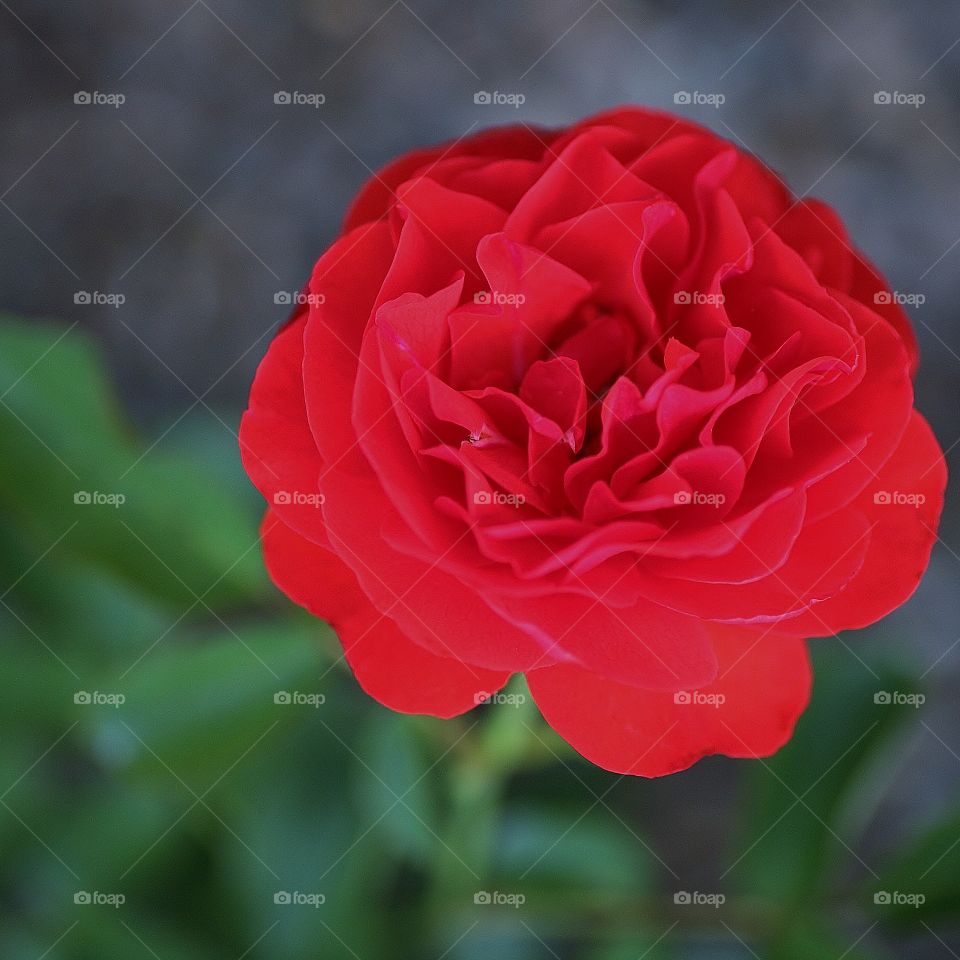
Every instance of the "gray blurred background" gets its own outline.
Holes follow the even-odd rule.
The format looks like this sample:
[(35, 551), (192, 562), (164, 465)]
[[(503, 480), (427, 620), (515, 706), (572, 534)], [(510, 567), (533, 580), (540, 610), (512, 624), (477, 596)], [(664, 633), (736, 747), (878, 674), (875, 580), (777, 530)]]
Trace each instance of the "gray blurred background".
[[(183, 416), (236, 426), (257, 361), (288, 308), (275, 303), (277, 293), (299, 290), (313, 262), (334, 237), (348, 201), (370, 172), (403, 150), (514, 120), (557, 126), (621, 102), (679, 110), (764, 158), (799, 193), (811, 192), (835, 205), (857, 243), (889, 278), (893, 289), (925, 298), (911, 309), (922, 351), (917, 401), (948, 451), (960, 437), (960, 284), (960, 110), (960, 9), (955, 2), (695, 2), (596, 0), (457, 4), (438, 0), (257, 3), (223, 0), (61, 3), (49, 0), (0, 0), (0, 106), (4, 132), (0, 156), (0, 307), (18, 315), (75, 320), (101, 343), (128, 408), (148, 439), (159, 438)], [(960, 793), (960, 729), (955, 698), (960, 670), (959, 517), (948, 508), (930, 570), (916, 598), (878, 630), (849, 639), (852, 654), (868, 663), (890, 655), (924, 671), (934, 694), (862, 815), (874, 818), (870, 841), (878, 850), (909, 837), (949, 808)], [(678, 859), (695, 872), (725, 835), (725, 811), (737, 802), (726, 766), (709, 761), (688, 774), (647, 785), (637, 805)], [(722, 106), (673, 106), (678, 90), (723, 94)], [(523, 94), (522, 107), (474, 104), (478, 89)], [(277, 91), (324, 95), (323, 105), (274, 103)], [(874, 103), (877, 91), (924, 95), (922, 105)], [(944, 939), (916, 944), (914, 956), (946, 956)], [(124, 299), (122, 305), (74, 303), (79, 292)], [(78, 92), (106, 102), (75, 103)]]

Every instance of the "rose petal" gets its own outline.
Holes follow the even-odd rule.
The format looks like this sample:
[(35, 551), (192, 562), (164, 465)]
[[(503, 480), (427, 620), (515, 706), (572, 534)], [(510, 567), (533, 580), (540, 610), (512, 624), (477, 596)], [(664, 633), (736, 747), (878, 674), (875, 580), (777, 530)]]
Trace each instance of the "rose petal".
[(712, 634), (720, 669), (715, 680), (697, 690), (676, 694), (637, 689), (619, 684), (577, 667), (562, 664), (528, 673), (528, 686), (547, 723), (589, 761), (615, 773), (655, 777), (681, 771), (705, 756), (717, 753), (733, 757), (759, 757), (771, 755), (789, 739), (796, 721), (808, 702), (812, 675), (804, 641), (737, 629), (713, 629)]
[(332, 625), (338, 634), (346, 659), (361, 687), (372, 697), (394, 711), (450, 718), (471, 709), (505, 684), (511, 674), (474, 667), (454, 658), (433, 654), (407, 638), (394, 621), (378, 612), (364, 595), (351, 571), (333, 552), (303, 538), (268, 511), (261, 530), (265, 561), (274, 582), (292, 599)]
[[(822, 636), (869, 625), (905, 602), (915, 590), (927, 566), (943, 504), (943, 495), (946, 482), (946, 467), (941, 450), (929, 426), (919, 413), (914, 412), (898, 448), (876, 476), (847, 509), (866, 518), (871, 525), (868, 550), (860, 570), (841, 593), (816, 605), (797, 619), (784, 622), (782, 629), (786, 632), (808, 636)], [(921, 503), (893, 502), (895, 494), (921, 499)]]
[(241, 420), (239, 435), (241, 458), (246, 472), (266, 500), (283, 520), (306, 536), (316, 539), (322, 538), (324, 529), (320, 507), (320, 488), (321, 460), (308, 425), (303, 395), (303, 339), (308, 310), (304, 304), (274, 339), (258, 368), (251, 391), (248, 407)]

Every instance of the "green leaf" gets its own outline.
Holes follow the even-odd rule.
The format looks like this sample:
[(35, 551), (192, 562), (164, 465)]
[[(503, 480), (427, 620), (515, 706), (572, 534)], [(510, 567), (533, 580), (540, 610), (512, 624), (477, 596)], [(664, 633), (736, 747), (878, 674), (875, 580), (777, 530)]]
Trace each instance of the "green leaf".
[[(606, 942), (594, 943), (591, 951), (588, 955), (589, 960), (645, 960), (666, 960), (676, 956), (670, 938), (661, 936), (664, 931), (657, 932), (651, 930), (639, 930), (627, 936), (620, 935), (612, 937)], [(718, 954), (710, 954), (712, 958)]]
[(504, 813), (493, 866), (498, 880), (519, 890), (542, 890), (554, 895), (563, 891), (578, 906), (585, 909), (609, 899), (650, 890), (652, 857), (645, 853), (641, 840), (599, 804), (586, 811), (569, 808), (509, 808)]
[(737, 845), (732, 848), (731, 880), (750, 895), (770, 898), (781, 904), (824, 895), (823, 875), (838, 864), (860, 872), (870, 869), (860, 861), (854, 848), (855, 836), (845, 835), (844, 818), (881, 747), (916, 714), (909, 708), (874, 702), (877, 693), (914, 691), (913, 682), (897, 670), (881, 667), (875, 676), (846, 648), (821, 646), (815, 659), (815, 679), (812, 703), (801, 718), (791, 741), (771, 759), (751, 762), (743, 804), (744, 827)]
[(872, 954), (866, 953), (857, 939), (869, 929), (870, 923), (864, 924), (846, 939), (824, 929), (823, 923), (812, 916), (804, 914), (793, 918), (785, 933), (772, 944), (768, 952), (763, 954), (771, 960), (812, 960), (816, 958), (843, 958), (843, 960), (865, 960)]
[[(356, 767), (331, 729), (347, 739), (352, 751), (358, 748), (355, 724), (359, 712), (371, 709), (369, 704), (352, 697), (352, 680), (342, 677), (328, 688), (329, 699), (319, 712), (330, 712), (324, 725), (318, 716), (303, 714), (301, 722), (287, 729), (274, 745), (232, 773), (233, 788), (220, 812), (237, 836), (219, 834), (217, 860), (223, 867), (216, 903), (225, 904), (251, 942), (275, 923), (262, 955), (307, 960), (320, 956), (331, 957), (408, 955), (398, 947), (411, 923), (409, 914), (399, 918), (387, 910), (387, 886), (393, 878), (394, 861), (381, 838), (369, 830), (371, 822), (361, 811), (344, 780)], [(319, 904), (274, 901), (278, 893), (323, 896)]]
[(872, 879), (864, 895), (865, 902), (873, 902), (876, 916), (892, 926), (903, 927), (960, 917), (960, 812), (955, 811), (927, 829), (880, 871), (880, 879)]
[[(265, 596), (267, 589), (259, 554), (255, 517), (224, 487), (213, 483), (189, 463), (134, 441), (123, 422), (95, 352), (79, 330), (46, 323), (24, 323), (0, 317), (0, 460), (0, 501), (22, 536), (33, 542), (34, 559), (56, 549), (99, 567), (178, 608), (233, 603)], [(236, 449), (236, 439), (224, 429), (221, 442)]]
[(438, 804), (435, 792), (436, 777), (431, 775), (423, 745), (417, 738), (414, 721), (382, 709), (373, 709), (356, 748), (358, 759), (354, 766), (357, 783), (355, 788), (363, 818), (375, 827), (376, 835), (399, 857), (406, 856), (424, 865), (433, 853), (438, 833)]
[(294, 621), (222, 628), (212, 636), (168, 637), (136, 664), (128, 666), (114, 687), (126, 700), (117, 708), (93, 706), (82, 715), (85, 729), (99, 758), (108, 765), (154, 770), (167, 765), (180, 774), (204, 778), (200, 783), (190, 783), (198, 792), (262, 737), (274, 740), (263, 749), (276, 749), (277, 730), (306, 719), (314, 711), (310, 705), (274, 701), (286, 694), (323, 694), (321, 640), (328, 629), (312, 619), (297, 617)]

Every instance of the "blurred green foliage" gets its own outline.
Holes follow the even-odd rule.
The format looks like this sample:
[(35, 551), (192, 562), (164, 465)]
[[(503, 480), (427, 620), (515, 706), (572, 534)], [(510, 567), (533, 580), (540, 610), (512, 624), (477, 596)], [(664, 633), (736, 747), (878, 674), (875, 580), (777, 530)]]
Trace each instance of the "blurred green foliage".
[[(590, 960), (686, 957), (852, 958), (869, 956), (876, 938), (859, 939), (875, 922), (897, 934), (960, 912), (960, 820), (952, 817), (880, 866), (861, 860), (863, 787), (914, 711), (873, 703), (876, 689), (914, 690), (911, 678), (893, 673), (874, 678), (836, 645), (819, 653), (815, 698), (790, 745), (772, 759), (750, 763), (715, 761), (740, 787), (729, 845), (703, 882), (727, 898), (721, 908), (677, 905), (675, 894), (694, 885), (671, 868), (670, 835), (654, 837), (639, 811), (655, 784), (613, 777), (576, 758), (541, 722), (533, 705), (482, 707), (450, 723), (392, 714), (363, 696), (339, 661), (332, 633), (278, 596), (263, 574), (257, 539), (259, 503), (241, 473), (230, 418), (189, 419), (146, 443), (131, 435), (90, 344), (74, 328), (6, 320), (0, 326), (0, 496), (6, 521), (0, 534), (0, 717), (0, 957), (22, 960), (345, 958), (581, 957)], [(925, 892), (924, 904), (873, 902), (884, 892)]]

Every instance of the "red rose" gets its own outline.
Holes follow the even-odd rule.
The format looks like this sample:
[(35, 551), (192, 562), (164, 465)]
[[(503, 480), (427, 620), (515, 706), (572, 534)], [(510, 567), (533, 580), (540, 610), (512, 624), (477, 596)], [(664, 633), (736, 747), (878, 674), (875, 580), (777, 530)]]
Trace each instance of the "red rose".
[(293, 599), (335, 626), (357, 680), (370, 695), (395, 710), (449, 717), (465, 711), (521, 671), (546, 720), (583, 755), (609, 770), (651, 776), (681, 770), (706, 754), (765, 756), (784, 744), (808, 698), (810, 675), (805, 639), (871, 624), (909, 597), (926, 567), (942, 502), (946, 471), (937, 441), (911, 403), (916, 348), (908, 320), (878, 273), (852, 247), (836, 214), (819, 201), (797, 200), (762, 164), (699, 126), (669, 115), (628, 107), (600, 115), (562, 131), (504, 128), (398, 158), (365, 186), (351, 208), (342, 235), (319, 260), (294, 316), (275, 338), (257, 374), (240, 436), (246, 470), (271, 505), (262, 530), (267, 565), (275, 582)]

